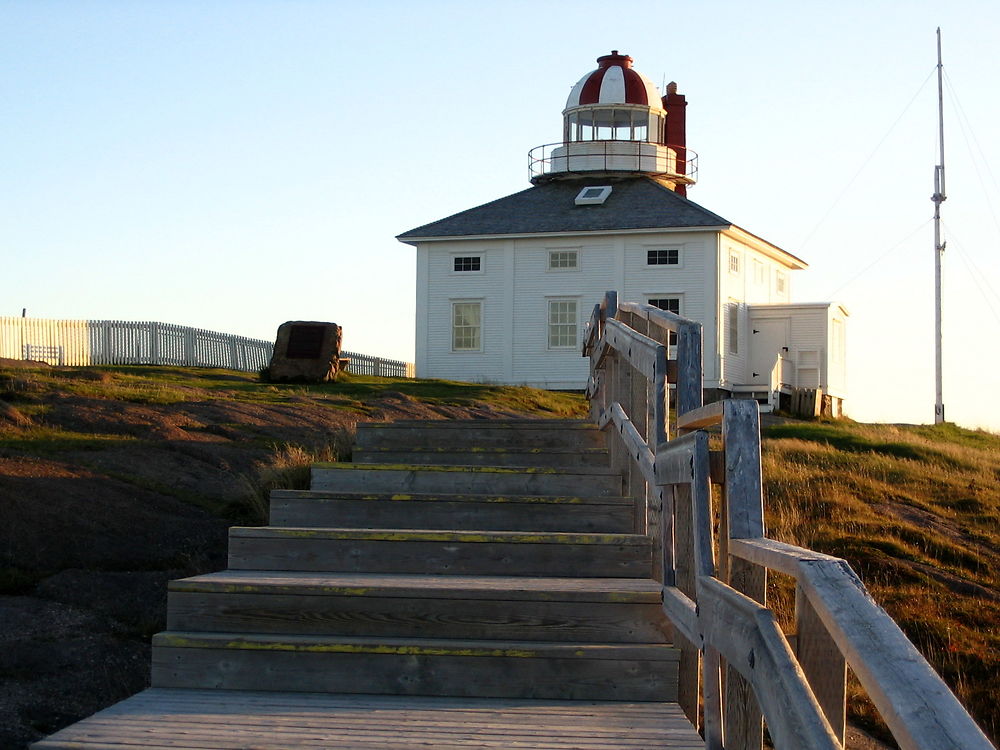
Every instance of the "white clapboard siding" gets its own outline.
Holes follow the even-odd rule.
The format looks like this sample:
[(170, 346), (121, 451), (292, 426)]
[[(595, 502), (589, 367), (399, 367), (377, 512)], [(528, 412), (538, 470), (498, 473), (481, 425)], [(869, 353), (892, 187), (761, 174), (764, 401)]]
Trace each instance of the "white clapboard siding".
[[(58, 366), (110, 365), (135, 365), (139, 364), (227, 368), (240, 371), (255, 372), (268, 366), (273, 349), (273, 342), (166, 323), (106, 320), (51, 320), (32, 318), (0, 317), (0, 357), (22, 360), (35, 360)], [(387, 377), (414, 377), (412, 363), (344, 351), (341, 355), (350, 359), (349, 372)]]

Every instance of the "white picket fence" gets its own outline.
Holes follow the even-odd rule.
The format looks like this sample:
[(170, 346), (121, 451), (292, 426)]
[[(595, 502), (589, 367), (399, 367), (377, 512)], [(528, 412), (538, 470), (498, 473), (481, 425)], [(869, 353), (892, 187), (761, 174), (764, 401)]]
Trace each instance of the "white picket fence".
[[(268, 366), (273, 349), (273, 342), (166, 323), (104, 320), (55, 320), (32, 318), (0, 317), (0, 357), (40, 361), (59, 366), (109, 365), (161, 365), (226, 368), (241, 371), (256, 372)], [(386, 377), (414, 377), (414, 364), (342, 350), (342, 356), (350, 359), (349, 372)]]

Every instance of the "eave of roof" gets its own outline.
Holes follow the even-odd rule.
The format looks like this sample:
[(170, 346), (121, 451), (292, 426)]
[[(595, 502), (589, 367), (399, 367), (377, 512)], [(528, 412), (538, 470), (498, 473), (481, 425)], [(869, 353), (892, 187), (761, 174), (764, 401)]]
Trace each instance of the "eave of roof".
[[(677, 194), (650, 178), (631, 175), (627, 177), (600, 177), (550, 181), (407, 231), (396, 237), (403, 242), (484, 237), (565, 234), (638, 230), (701, 229), (728, 227), (732, 223)], [(614, 189), (606, 201), (599, 205), (577, 206), (574, 199), (583, 187), (611, 184)]]
[(755, 247), (769, 256), (784, 263), (794, 270), (799, 270), (807, 268), (809, 264), (800, 258), (756, 235), (736, 225), (732, 225), (724, 230), (736, 238)]
[[(578, 236), (582, 234), (633, 234), (647, 232), (724, 232), (794, 269), (803, 269), (809, 266), (805, 261), (678, 194), (650, 177), (630, 175), (625, 177), (605, 176), (551, 181), (489, 202), (407, 231), (397, 236), (398, 241), (415, 245), (421, 242), (489, 239)], [(577, 206), (574, 198), (585, 187), (610, 184), (614, 189), (604, 204)]]
[(404, 243), (414, 245), (426, 242), (479, 240), (489, 240), (515, 238), (522, 239), (541, 238), (576, 237), (584, 234), (621, 235), (648, 234), (652, 232), (663, 233), (721, 232), (734, 228), (734, 225), (725, 224), (716, 226), (686, 227), (675, 227), (632, 229), (578, 231), (546, 232), (533, 232), (515, 233), (509, 232), (478, 235), (448, 236), (424, 236), (414, 239), (409, 239), (397, 236), (398, 240)]

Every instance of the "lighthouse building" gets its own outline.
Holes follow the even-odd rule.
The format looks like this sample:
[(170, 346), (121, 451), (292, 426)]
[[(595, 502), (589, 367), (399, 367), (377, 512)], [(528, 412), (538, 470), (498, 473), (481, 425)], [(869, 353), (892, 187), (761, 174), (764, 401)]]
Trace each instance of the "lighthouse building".
[(530, 385), (556, 389), (583, 389), (589, 364), (579, 353), (583, 324), (606, 290), (617, 290), (621, 300), (646, 302), (703, 323), (705, 384), (717, 397), (748, 396), (769, 400), (795, 389), (822, 389), (834, 413), (841, 413), (846, 393), (846, 309), (835, 303), (792, 303), (792, 274), (808, 266), (803, 260), (686, 198), (697, 177), (697, 155), (686, 146), (685, 99), (671, 82), (662, 97), (653, 83), (632, 67), (632, 58), (613, 50), (573, 87), (563, 111), (563, 140), (530, 151), (530, 188), (402, 233), (397, 239), (416, 247), (416, 368), (418, 377)]

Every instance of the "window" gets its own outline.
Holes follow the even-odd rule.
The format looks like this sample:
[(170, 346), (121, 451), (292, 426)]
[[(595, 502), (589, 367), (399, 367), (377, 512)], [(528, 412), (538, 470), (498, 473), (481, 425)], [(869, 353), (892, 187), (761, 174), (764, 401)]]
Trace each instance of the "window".
[(762, 285), (766, 283), (766, 267), (760, 260), (754, 259), (753, 263), (754, 271), (754, 280), (756, 284)]
[[(680, 297), (675, 296), (652, 297), (647, 300), (649, 304), (659, 309), (679, 315), (681, 314), (681, 301)], [(671, 331), (668, 337), (668, 346), (675, 346), (677, 342), (677, 337), (676, 333)]]
[(553, 251), (548, 252), (548, 269), (553, 270), (557, 270), (578, 269), (578, 250)]
[(649, 304), (662, 310), (671, 312), (680, 316), (680, 297), (657, 297), (648, 299), (648, 304)]
[(673, 248), (651, 249), (647, 251), (647, 265), (679, 265), (680, 261), (680, 249), (675, 247)]
[(452, 307), (452, 351), (481, 351), (481, 302), (453, 302)]
[(739, 304), (735, 302), (729, 303), (727, 313), (728, 323), (727, 327), (728, 331), (728, 350), (730, 354), (739, 354)]
[(786, 282), (785, 273), (778, 271), (780, 272), (776, 272), (775, 279), (775, 286), (777, 294), (784, 294), (786, 290)]
[(453, 259), (453, 268), (454, 272), (477, 272), (481, 271), (481, 256), (455, 256)]
[(736, 274), (740, 273), (740, 255), (736, 252), (730, 251), (729, 256), (729, 269), (730, 273)]
[(552, 349), (561, 348), (575, 348), (578, 342), (577, 325), (577, 303), (576, 299), (570, 300), (548, 300), (548, 348)]
[(627, 141), (647, 141), (662, 142), (662, 134), (664, 123), (664, 114), (650, 112), (647, 107), (636, 106), (610, 107), (602, 105), (580, 107), (564, 116), (564, 140), (571, 141), (610, 140)]

